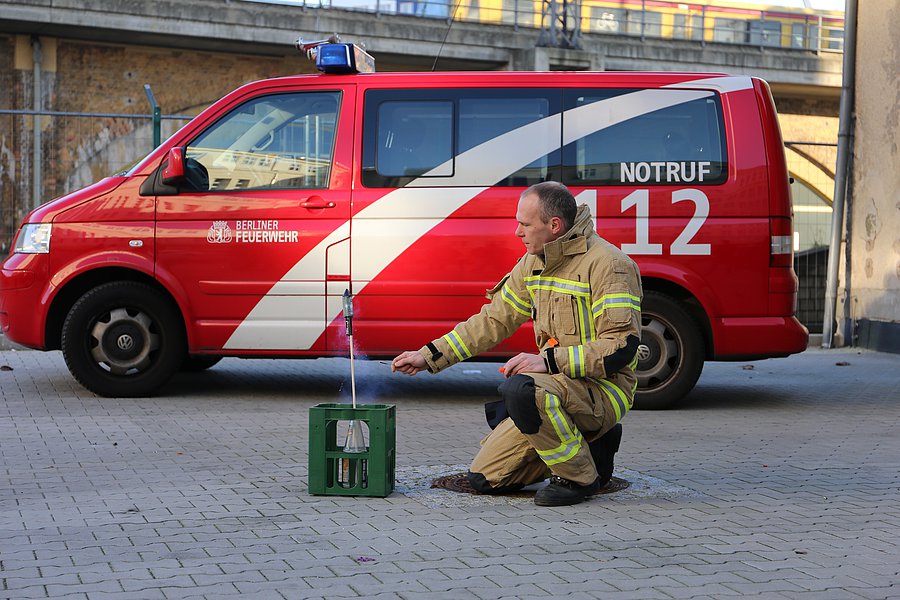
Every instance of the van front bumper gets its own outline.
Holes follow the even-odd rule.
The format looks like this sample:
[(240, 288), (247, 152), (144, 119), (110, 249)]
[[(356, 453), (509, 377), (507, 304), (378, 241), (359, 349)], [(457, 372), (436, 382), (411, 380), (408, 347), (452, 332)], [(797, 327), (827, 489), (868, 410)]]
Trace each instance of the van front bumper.
[[(41, 269), (7, 269), (11, 261), (7, 260), (0, 272), (0, 330), (10, 341), (35, 349), (45, 349), (44, 324), (46, 320), (46, 308), (42, 291), (43, 286), (36, 283)], [(30, 266), (46, 266), (46, 262), (42, 260), (32, 260)]]

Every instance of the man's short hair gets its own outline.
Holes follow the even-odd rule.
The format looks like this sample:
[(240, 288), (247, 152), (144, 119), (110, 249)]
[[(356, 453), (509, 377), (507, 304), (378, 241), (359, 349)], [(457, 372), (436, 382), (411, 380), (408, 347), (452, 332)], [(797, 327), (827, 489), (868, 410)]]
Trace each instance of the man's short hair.
[(522, 193), (522, 197), (533, 193), (539, 198), (540, 215), (543, 223), (547, 223), (554, 215), (562, 220), (565, 232), (571, 229), (574, 223), (577, 210), (577, 204), (575, 198), (565, 185), (554, 181), (547, 181), (533, 185)]

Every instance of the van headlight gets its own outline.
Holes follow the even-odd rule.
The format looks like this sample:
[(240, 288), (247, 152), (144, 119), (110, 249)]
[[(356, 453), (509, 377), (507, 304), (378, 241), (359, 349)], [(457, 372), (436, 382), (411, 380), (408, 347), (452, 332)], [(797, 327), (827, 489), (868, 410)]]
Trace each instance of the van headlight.
[(44, 254), (49, 253), (50, 247), (51, 230), (52, 226), (50, 223), (28, 223), (23, 225), (16, 239), (14, 253), (37, 254)]

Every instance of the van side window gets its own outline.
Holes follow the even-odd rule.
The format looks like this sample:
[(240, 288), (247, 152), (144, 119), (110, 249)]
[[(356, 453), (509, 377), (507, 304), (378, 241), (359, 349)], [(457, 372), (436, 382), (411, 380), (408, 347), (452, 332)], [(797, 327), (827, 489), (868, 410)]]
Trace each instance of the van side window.
[(378, 143), (375, 151), (376, 171), (383, 176), (392, 177), (417, 176), (452, 176), (453, 140), (453, 104), (449, 101), (388, 101), (378, 105)]
[(642, 90), (567, 90), (563, 120), (563, 139), (570, 142), (563, 148), (564, 182), (573, 185), (712, 185), (724, 183), (727, 178), (727, 154), (720, 100), (714, 92), (695, 92), (688, 98), (682, 90), (648, 89)]
[[(402, 187), (420, 179), (418, 185), (453, 186), (525, 186), (549, 179), (558, 179), (560, 159), (558, 121), (550, 122), (559, 111), (562, 96), (558, 90), (521, 88), (440, 88), (436, 89), (379, 89), (366, 91), (363, 128), (362, 183), (367, 187)], [(548, 127), (555, 130), (548, 140), (545, 134)]]
[[(511, 89), (504, 97), (461, 98), (459, 102), (460, 121), (459, 132), (459, 150), (460, 154), (522, 127), (550, 116), (551, 100), (546, 97), (517, 97)], [(481, 181), (481, 185), (510, 186), (526, 186), (546, 180), (550, 171), (551, 153), (543, 155), (513, 173), (499, 173), (502, 177)]]
[(232, 110), (189, 143), (186, 150), (186, 158), (195, 160), (208, 172), (209, 190), (230, 191), (257, 189), (292, 189), (327, 188), (331, 169), (337, 116), (340, 103), (340, 92), (330, 91), (270, 95), (251, 100)]

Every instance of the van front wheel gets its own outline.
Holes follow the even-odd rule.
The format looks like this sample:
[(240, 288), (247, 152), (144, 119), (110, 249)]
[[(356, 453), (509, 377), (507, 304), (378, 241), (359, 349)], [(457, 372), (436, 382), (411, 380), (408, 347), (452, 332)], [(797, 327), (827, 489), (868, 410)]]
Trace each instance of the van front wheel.
[(73, 305), (63, 324), (61, 346), (66, 363), (74, 378), (87, 389), (101, 396), (114, 397), (136, 397), (149, 395), (169, 380), (181, 365), (186, 353), (185, 337), (179, 313), (171, 300), (156, 289), (144, 284), (135, 282), (114, 282), (101, 285), (88, 291)]
[(655, 410), (670, 408), (694, 387), (701, 373), (705, 354), (704, 343), (697, 323), (675, 299), (659, 292), (647, 291), (642, 303), (642, 338), (638, 350), (638, 364), (637, 369), (638, 387), (635, 399), (635, 409)]

